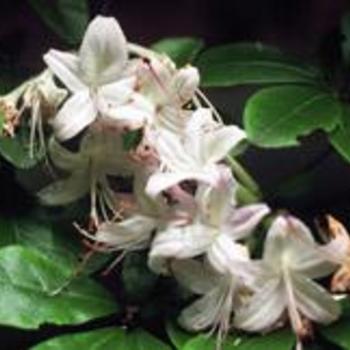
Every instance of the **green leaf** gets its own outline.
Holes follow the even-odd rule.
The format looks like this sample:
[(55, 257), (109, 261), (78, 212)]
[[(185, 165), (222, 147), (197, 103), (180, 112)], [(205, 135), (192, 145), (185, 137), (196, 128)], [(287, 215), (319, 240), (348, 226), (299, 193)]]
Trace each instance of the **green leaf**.
[(94, 331), (85, 332), (72, 335), (66, 335), (54, 338), (44, 342), (30, 349), (33, 350), (75, 350), (79, 349), (88, 350), (170, 350), (170, 347), (148, 333), (142, 330), (138, 330), (129, 332), (119, 328), (107, 328)]
[(8, 246), (0, 250), (0, 324), (27, 329), (37, 329), (40, 325), (48, 323), (59, 325), (79, 324), (89, 320), (109, 315), (117, 311), (117, 306), (111, 295), (95, 282), (85, 277), (78, 278), (59, 293), (55, 293), (67, 280), (70, 276), (70, 272), (55, 262), (34, 250), (18, 246)]
[(139, 128), (138, 130), (130, 131), (126, 133), (125, 132), (122, 136), (123, 149), (126, 151), (129, 151), (137, 148), (142, 138), (143, 134), (141, 130)]
[(56, 0), (52, 1), (48, 4), (47, 0), (28, 0), (30, 4), (45, 23), (45, 24), (70, 45), (75, 45), (80, 43), (88, 23), (89, 17), (89, 9), (87, 0)]
[(350, 13), (346, 13), (348, 14), (345, 14), (343, 18), (342, 17), (341, 28), (342, 34), (344, 35), (344, 39), (342, 43), (342, 52), (344, 60), (347, 64), (350, 64)]
[(292, 350), (294, 346), (295, 342), (295, 336), (288, 330), (282, 330), (280, 331), (276, 331), (267, 335), (261, 335), (252, 337), (248, 337), (244, 339), (239, 343), (235, 346), (232, 347), (232, 350), (277, 350)]
[(342, 111), (341, 118), (341, 122), (339, 126), (329, 135), (329, 139), (331, 143), (337, 151), (346, 161), (350, 162), (350, 105), (344, 105)]
[(72, 270), (77, 266), (79, 254), (81, 249), (77, 239), (74, 236), (66, 234), (60, 229), (56, 230), (48, 223), (39, 222), (32, 218), (23, 218), (18, 216), (15, 218), (8, 218), (0, 217), (0, 247), (11, 245), (20, 245), (37, 250), (52, 260)]
[(262, 147), (273, 148), (295, 146), (299, 144), (298, 139), (301, 136), (305, 136), (318, 129), (330, 132), (336, 127), (339, 122), (342, 111), (341, 105), (335, 97), (330, 93), (314, 87), (300, 86), (293, 86), (291, 85), (266, 88), (259, 91), (249, 99), (245, 107), (244, 114), (244, 124), (248, 137), (252, 143)]
[(203, 87), (218, 87), (233, 86), (245, 84), (265, 84), (288, 83), (300, 83), (315, 84), (319, 78), (319, 73), (317, 69), (307, 65), (287, 56), (274, 48), (257, 43), (239, 43), (210, 48), (203, 52), (195, 63), (200, 69)]
[(166, 331), (168, 336), (173, 344), (177, 350), (182, 350), (187, 342), (191, 339), (193, 338), (193, 334), (189, 333), (182, 329), (173, 322), (168, 322), (166, 325)]
[(178, 67), (181, 67), (188, 63), (191, 63), (202, 49), (204, 45), (203, 41), (201, 39), (188, 37), (180, 37), (176, 38), (170, 38), (164, 39), (152, 45), (152, 49), (160, 53), (163, 53), (167, 55), (176, 63)]

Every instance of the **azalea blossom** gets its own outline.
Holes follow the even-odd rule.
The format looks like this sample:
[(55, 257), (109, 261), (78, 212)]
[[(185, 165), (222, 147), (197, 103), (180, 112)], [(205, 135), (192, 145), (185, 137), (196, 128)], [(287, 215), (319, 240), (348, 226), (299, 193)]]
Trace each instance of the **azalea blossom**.
[(115, 176), (120, 175), (127, 176), (132, 174), (132, 166), (123, 150), (121, 136), (108, 131), (102, 132), (101, 131), (95, 132), (92, 130), (85, 135), (81, 143), (79, 152), (72, 152), (68, 150), (52, 138), (49, 146), (50, 156), (56, 167), (68, 173), (66, 177), (58, 180), (41, 190), (38, 194), (43, 203), (47, 205), (64, 205), (77, 200), (90, 192), (91, 204), (91, 215), (95, 220), (97, 217), (97, 204), (101, 204), (101, 209), (106, 210), (105, 204), (110, 211), (114, 211), (114, 193), (108, 181), (108, 176)]
[(291, 324), (298, 337), (302, 339), (309, 331), (305, 321), (309, 320), (323, 324), (327, 324), (336, 320), (340, 314), (339, 306), (325, 289), (311, 279), (323, 277), (328, 275), (334, 270), (334, 266), (327, 262), (325, 258), (321, 255), (309, 229), (299, 220), (291, 216), (280, 216), (275, 219), (268, 232), (264, 245), (264, 250), (260, 273), (255, 285), (260, 286), (247, 304), (236, 311), (234, 324), (238, 328), (254, 332), (264, 332), (272, 329), (277, 326), (283, 315), (287, 311)]
[(192, 223), (184, 226), (168, 227), (158, 233), (153, 241), (149, 257), (149, 265), (155, 272), (167, 273), (166, 259), (188, 259), (205, 253), (211, 265), (220, 273), (232, 272), (246, 279), (252, 278), (253, 268), (250, 262), (249, 256), (246, 246), (236, 242), (248, 236), (269, 212), (268, 206), (264, 204), (255, 204), (238, 208), (236, 207), (235, 196), (237, 185), (228, 168), (219, 188), (212, 188), (203, 184), (199, 189), (196, 196), (197, 206), (197, 211)]
[(147, 118), (148, 113), (153, 111), (152, 106), (140, 95), (134, 92), (137, 82), (135, 76), (123, 76), (128, 62), (128, 55), (126, 39), (118, 23), (114, 18), (98, 16), (89, 24), (78, 53), (63, 52), (51, 49), (44, 57), (46, 63), (52, 71), (65, 85), (72, 93), (61, 109), (52, 123), (56, 137), (60, 140), (66, 140), (72, 138), (88, 126), (100, 115), (118, 120), (130, 120), (130, 115), (139, 128), (142, 124), (143, 120)]
[[(188, 123), (186, 133), (183, 137), (164, 130), (155, 141), (155, 147), (159, 154), (161, 165), (160, 169), (151, 176), (147, 185), (146, 191), (149, 195), (154, 196), (185, 180), (195, 180), (215, 186), (217, 185), (221, 177), (220, 172), (221, 168), (217, 163), (223, 160), (233, 148), (239, 144), (245, 138), (245, 134), (242, 130), (235, 126), (227, 126), (215, 124), (212, 118), (210, 110), (201, 108), (195, 111), (192, 116), (191, 121)], [(210, 125), (210, 130), (205, 129)]]
[(208, 265), (194, 260), (184, 260), (180, 261), (174, 261), (170, 267), (175, 277), (181, 285), (200, 297), (189, 306), (184, 309), (181, 313), (178, 320), (182, 327), (189, 331), (196, 332), (206, 330), (211, 328), (212, 331), (217, 331), (217, 349), (220, 349), (222, 343), (231, 326), (231, 322), (233, 311), (236, 305), (240, 303), (240, 298), (239, 293), (242, 288), (238, 279), (233, 274), (219, 274)]

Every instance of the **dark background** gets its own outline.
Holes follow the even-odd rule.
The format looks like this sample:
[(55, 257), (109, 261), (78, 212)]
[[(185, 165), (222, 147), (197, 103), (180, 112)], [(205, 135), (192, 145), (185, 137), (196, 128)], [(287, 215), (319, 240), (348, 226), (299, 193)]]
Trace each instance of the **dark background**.
[[(333, 69), (337, 64), (339, 53), (336, 42), (339, 37), (339, 20), (349, 7), (349, 1), (345, 0), (185, 0), (170, 1), (91, 0), (90, 4), (92, 16), (97, 14), (112, 15), (119, 20), (129, 40), (141, 44), (148, 45), (162, 38), (172, 36), (194, 36), (203, 38), (208, 46), (240, 41), (260, 41), (278, 46), (285, 51), (313, 62), (321, 62)], [(350, 219), (350, 166), (336, 154), (320, 132), (302, 141), (302, 147), (285, 150), (259, 150), (251, 147), (242, 160), (262, 185), (266, 198), (273, 207), (292, 207), (295, 212), (310, 220), (317, 216), (330, 212), (345, 220)], [(25, 75), (35, 74), (43, 68), (42, 55), (51, 47), (67, 49), (59, 38), (49, 31), (37, 15), (24, 0), (4, 0), (0, 6), (0, 63), (9, 63)], [(242, 107), (246, 98), (255, 88), (240, 87), (232, 89), (208, 91), (215, 105), (226, 114), (231, 115), (233, 120), (240, 123)], [(4, 349), (22, 349), (43, 337), (55, 334), (56, 330), (46, 329), (42, 334), (2, 329), (0, 333), (0, 347)], [(3, 193), (3, 197), (11, 197), (12, 193)], [(48, 0), (48, 6), (53, 2)]]

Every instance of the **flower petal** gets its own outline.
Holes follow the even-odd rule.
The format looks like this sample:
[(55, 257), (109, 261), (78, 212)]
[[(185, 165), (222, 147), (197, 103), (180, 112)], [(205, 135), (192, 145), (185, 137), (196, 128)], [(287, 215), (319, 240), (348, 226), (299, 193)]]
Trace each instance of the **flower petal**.
[(270, 213), (270, 208), (265, 204), (259, 204), (254, 204), (245, 206), (240, 208), (233, 208), (228, 212), (227, 217), (223, 225), (222, 230), (234, 240), (238, 240), (246, 237), (253, 232), (256, 227), (266, 215)]
[(129, 250), (141, 249), (147, 246), (151, 237), (151, 234), (157, 225), (157, 222), (153, 218), (140, 215), (135, 215), (118, 223), (108, 223), (102, 224), (96, 233), (96, 240), (106, 244), (111, 247), (122, 250), (124, 249)]
[(87, 165), (87, 159), (79, 152), (72, 152), (70, 151), (60, 144), (53, 138), (49, 141), (49, 151), (50, 157), (54, 164), (59, 168), (70, 172), (81, 169)]
[(59, 180), (49, 185), (38, 192), (38, 196), (42, 202), (46, 205), (52, 206), (65, 205), (69, 203), (73, 202), (81, 198), (88, 193), (89, 189), (89, 185), (88, 178), (84, 172), (79, 172), (65, 179)]
[(86, 85), (83, 83), (79, 77), (78, 65), (79, 59), (75, 54), (67, 53), (52, 49), (48, 53), (44, 55), (43, 59), (53, 73), (64, 83), (67, 88), (73, 92), (79, 92), (87, 89)]
[(186, 329), (190, 331), (198, 331), (203, 330), (208, 328), (216, 322), (220, 318), (222, 311), (220, 307), (218, 307), (221, 299), (222, 299), (222, 290), (219, 288), (214, 288), (213, 290), (197, 300), (184, 310), (182, 311), (178, 320), (181, 325)]
[(124, 104), (132, 96), (136, 82), (136, 77), (128, 77), (111, 83), (100, 86), (98, 90), (98, 96), (107, 104), (112, 104), (117, 105)]
[(298, 308), (304, 316), (313, 321), (324, 324), (327, 324), (332, 322), (339, 318), (340, 314), (340, 306), (324, 288), (298, 273), (291, 273), (290, 275)]
[(203, 133), (203, 138), (202, 145), (205, 162), (211, 163), (215, 163), (225, 158), (233, 148), (246, 138), (245, 132), (236, 126), (223, 126), (218, 129), (204, 134)]
[(233, 275), (241, 277), (245, 283), (252, 284), (255, 278), (255, 266), (251, 263), (246, 246), (234, 242), (226, 235), (220, 234), (215, 240), (208, 249), (207, 254), (208, 260), (213, 268), (221, 274), (232, 273)]
[(171, 265), (171, 270), (174, 274), (174, 276), (181, 285), (190, 290), (194, 293), (200, 295), (205, 294), (211, 290), (216, 287), (219, 282), (219, 275), (217, 274), (205, 264), (199, 262), (195, 260), (175, 260)]
[(211, 228), (200, 224), (194, 224), (183, 227), (170, 227), (161, 232), (159, 232), (153, 241), (151, 250), (149, 256), (149, 265), (151, 269), (159, 273), (166, 273), (168, 269), (164, 265), (165, 261), (170, 258), (182, 259), (186, 259), (197, 256), (205, 252), (207, 248), (213, 240), (213, 234), (215, 234)]
[(281, 316), (286, 307), (285, 293), (280, 279), (274, 278), (266, 281), (263, 287), (254, 294), (247, 305), (243, 306), (235, 312), (234, 324), (237, 328), (252, 332), (263, 332), (269, 330), (274, 327)]
[(127, 46), (126, 39), (118, 23), (114, 18), (110, 17), (97, 16), (89, 25), (87, 29), (80, 49), (81, 69), (81, 73), (88, 85), (100, 85), (112, 82), (120, 77), (127, 61)]
[(93, 102), (90, 97), (88, 91), (75, 94), (67, 100), (52, 122), (52, 125), (54, 129), (55, 135), (59, 140), (64, 141), (69, 139), (75, 136), (94, 121), (97, 115), (97, 111)]

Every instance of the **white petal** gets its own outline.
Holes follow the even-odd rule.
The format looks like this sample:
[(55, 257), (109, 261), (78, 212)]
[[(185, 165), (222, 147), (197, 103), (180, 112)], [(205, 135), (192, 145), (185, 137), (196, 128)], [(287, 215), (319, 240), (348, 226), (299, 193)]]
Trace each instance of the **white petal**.
[(200, 78), (199, 73), (197, 68), (190, 66), (189, 66), (179, 69), (174, 78), (171, 85), (171, 89), (179, 102), (180, 104), (184, 104), (193, 98), (195, 94), (195, 92), (199, 85)]
[(171, 265), (171, 270), (174, 274), (174, 276), (181, 285), (190, 290), (194, 293), (199, 295), (204, 294), (208, 292), (214, 288), (219, 282), (219, 275), (214, 273), (207, 265), (195, 260), (175, 260)]
[(157, 224), (153, 218), (140, 215), (136, 215), (117, 223), (106, 223), (100, 226), (96, 234), (96, 240), (105, 243), (109, 246), (119, 249), (126, 249), (128, 250), (141, 249), (147, 246), (151, 237), (151, 233), (155, 228)]
[(254, 266), (250, 264), (249, 256), (247, 248), (241, 244), (235, 243), (227, 236), (222, 234), (220, 234), (211, 245), (208, 250), (207, 254), (208, 260), (213, 268), (222, 274), (231, 273), (234, 275), (239, 276), (249, 284), (255, 279), (254, 272)]
[(203, 151), (205, 161), (210, 163), (214, 163), (224, 159), (234, 147), (238, 145), (240, 142), (246, 138), (245, 132), (239, 128), (235, 126), (224, 126), (218, 129), (204, 134), (202, 144), (203, 142)]
[(121, 80), (100, 86), (98, 90), (98, 96), (102, 99), (104, 103), (116, 105), (123, 104), (132, 96), (136, 82), (136, 77), (129, 77)]
[(77, 56), (73, 54), (59, 51), (57, 50), (51, 50), (43, 57), (45, 62), (49, 67), (52, 72), (65, 84), (67, 88), (73, 92), (78, 92), (87, 89), (86, 85), (82, 82), (79, 76), (78, 68), (78, 64), (79, 60)]
[(205, 252), (207, 248), (213, 240), (213, 234), (215, 234), (211, 228), (198, 224), (182, 227), (168, 227), (164, 232), (159, 232), (153, 241), (151, 250), (149, 256), (149, 265), (151, 269), (159, 273), (166, 273), (167, 271), (164, 263), (168, 258), (185, 259), (197, 256)]
[(81, 69), (85, 81), (90, 85), (100, 85), (114, 81), (120, 77), (127, 61), (127, 48), (126, 39), (117, 21), (111, 17), (107, 17), (97, 16), (89, 25), (87, 29), (80, 49)]
[(186, 329), (190, 331), (198, 331), (203, 330), (214, 324), (220, 318), (222, 311), (220, 307), (218, 307), (222, 298), (222, 292), (220, 288), (214, 288), (211, 292), (200, 298), (184, 310), (180, 315), (179, 319), (179, 323)]
[(52, 122), (52, 125), (54, 129), (55, 135), (59, 140), (64, 141), (69, 139), (75, 136), (94, 121), (97, 115), (97, 111), (93, 102), (90, 97), (88, 92), (81, 92), (74, 95), (67, 100)]
[(176, 185), (185, 180), (196, 179), (202, 175), (197, 173), (178, 172), (176, 173), (155, 173), (150, 177), (145, 190), (148, 195), (152, 197), (156, 197), (157, 195), (175, 185)]
[(253, 232), (256, 227), (261, 221), (270, 211), (269, 207), (265, 204), (253, 204), (238, 208), (233, 208), (229, 213), (228, 211), (228, 216), (222, 228), (222, 230), (235, 240), (238, 240), (244, 238)]
[(324, 288), (301, 275), (296, 273), (291, 273), (291, 278), (298, 309), (299, 309), (304, 316), (313, 321), (324, 324), (327, 324), (332, 322), (339, 318), (340, 314), (340, 309), (339, 305)]
[(49, 144), (49, 151), (50, 157), (53, 162), (58, 168), (71, 172), (76, 170), (80, 170), (87, 165), (87, 159), (79, 152), (72, 152), (67, 149), (63, 146), (58, 143), (53, 137)]
[(53, 183), (39, 191), (38, 196), (42, 202), (46, 205), (54, 206), (59, 205), (65, 205), (69, 203), (73, 202), (83, 197), (89, 190), (88, 175), (87, 177), (85, 173), (81, 172), (62, 180), (57, 181)]
[(270, 279), (266, 281), (262, 288), (255, 293), (247, 305), (242, 307), (236, 311), (235, 315), (234, 324), (237, 328), (252, 332), (261, 332), (269, 330), (274, 327), (276, 323), (281, 316), (286, 307), (285, 295), (283, 286), (280, 280), (276, 278), (277, 279)]

